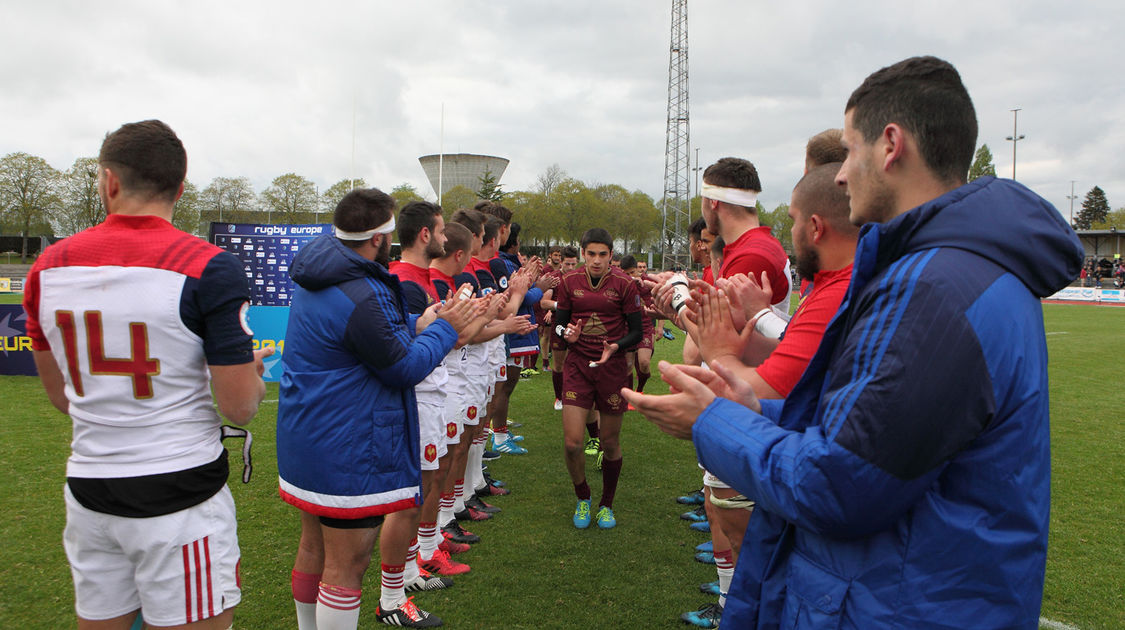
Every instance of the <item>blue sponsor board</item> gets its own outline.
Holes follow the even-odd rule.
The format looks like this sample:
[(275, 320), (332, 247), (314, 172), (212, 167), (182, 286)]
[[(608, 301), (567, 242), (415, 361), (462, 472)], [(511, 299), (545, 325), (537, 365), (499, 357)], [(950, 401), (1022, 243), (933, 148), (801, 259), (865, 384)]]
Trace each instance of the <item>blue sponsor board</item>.
[(289, 311), (289, 307), (251, 306), (247, 314), (248, 323), (254, 335), (254, 349), (269, 347), (274, 348), (274, 355), (263, 359), (264, 367), (263, 380), (270, 382), (279, 382), (282, 370), (281, 357), (284, 349)]
[(232, 253), (242, 261), (250, 288), (252, 306), (288, 306), (294, 286), (288, 272), (292, 259), (301, 246), (321, 235), (331, 233), (331, 224), (286, 225), (268, 224), (241, 224), (212, 222), (210, 226), (210, 242)]
[(0, 305), (0, 375), (22, 375), (33, 376), (37, 374), (31, 347), (31, 338), (26, 335), (26, 314), (22, 306), (18, 304)]

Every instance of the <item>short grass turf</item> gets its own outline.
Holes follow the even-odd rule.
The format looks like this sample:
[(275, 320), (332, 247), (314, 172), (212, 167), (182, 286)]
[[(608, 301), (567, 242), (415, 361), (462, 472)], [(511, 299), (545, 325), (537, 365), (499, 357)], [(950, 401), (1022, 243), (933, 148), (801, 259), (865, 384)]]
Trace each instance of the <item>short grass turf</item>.
[[(560, 413), (553, 411), (550, 375), (542, 374), (521, 381), (513, 397), (512, 419), (522, 422), (529, 455), (504, 457), (490, 465), (493, 475), (508, 482), (514, 493), (490, 501), (505, 510), (491, 521), (465, 525), (485, 540), (459, 559), (474, 567), (452, 589), (416, 595), (415, 604), (441, 617), (452, 628), (581, 628), (585, 627), (678, 628), (680, 614), (709, 601), (696, 587), (715, 578), (713, 568), (692, 561), (694, 546), (708, 538), (689, 529), (674, 498), (701, 485), (691, 444), (666, 437), (636, 413), (627, 413), (623, 429), (624, 467), (615, 505), (617, 529), (576, 531), (570, 523), (575, 501), (562, 461)], [(1084, 305), (1045, 305), (1051, 365), (1053, 464), (1051, 536), (1042, 616), (1086, 629), (1125, 627), (1125, 531), (1120, 516), (1125, 510), (1125, 462), (1121, 455), (1125, 432), (1117, 412), (1115, 365), (1125, 352), (1125, 337), (1116, 332), (1125, 324), (1125, 310)], [(74, 628), (72, 586), (61, 542), (64, 517), (61, 495), (70, 435), (69, 421), (52, 409), (34, 377), (0, 377), (6, 395), (0, 427), (0, 460), (8, 467), (10, 481), (0, 487), (2, 552), (0, 562), (0, 627)], [(255, 435), (255, 473), (250, 485), (231, 480), (239, 517), (244, 598), (236, 613), (236, 628), (253, 630), (296, 627), (288, 581), (299, 529), (295, 511), (277, 498), (274, 446), (276, 402), (268, 402), (250, 426)], [(365, 584), (361, 627), (373, 627), (379, 583), (377, 556)], [(656, 358), (678, 358), (682, 335), (674, 342), (658, 341)], [(600, 475), (589, 457), (587, 469), (595, 500), (600, 492)], [(660, 393), (667, 389), (655, 376), (645, 390)], [(271, 385), (267, 400), (276, 400), (276, 385)]]

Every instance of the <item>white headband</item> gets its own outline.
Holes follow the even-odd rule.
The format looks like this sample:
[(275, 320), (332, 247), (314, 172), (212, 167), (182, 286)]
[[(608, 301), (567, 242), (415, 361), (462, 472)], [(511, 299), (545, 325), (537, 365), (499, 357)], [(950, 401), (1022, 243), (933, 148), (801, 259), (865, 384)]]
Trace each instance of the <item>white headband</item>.
[(749, 190), (725, 187), (702, 183), (701, 196), (710, 199), (730, 203), (736, 205), (752, 208), (756, 206), (758, 193)]
[(387, 234), (395, 231), (395, 220), (393, 216), (385, 223), (372, 229), (362, 232), (347, 232), (342, 230), (338, 227), (334, 227), (336, 238), (349, 241), (364, 241), (378, 234)]

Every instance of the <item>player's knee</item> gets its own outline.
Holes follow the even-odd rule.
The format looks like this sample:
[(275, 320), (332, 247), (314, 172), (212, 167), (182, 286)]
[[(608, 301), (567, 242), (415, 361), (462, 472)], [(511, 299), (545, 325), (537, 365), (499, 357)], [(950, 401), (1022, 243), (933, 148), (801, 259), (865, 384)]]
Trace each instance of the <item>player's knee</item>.
[(565, 438), (564, 441), (564, 449), (567, 456), (574, 456), (584, 452), (584, 441), (580, 438), (575, 439)]

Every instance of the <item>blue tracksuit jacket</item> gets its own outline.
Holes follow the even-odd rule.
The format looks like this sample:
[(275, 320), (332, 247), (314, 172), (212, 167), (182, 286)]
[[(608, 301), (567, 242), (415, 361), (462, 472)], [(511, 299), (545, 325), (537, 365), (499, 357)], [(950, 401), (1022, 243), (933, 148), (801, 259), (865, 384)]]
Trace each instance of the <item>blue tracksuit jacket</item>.
[(1050, 204), (1015, 182), (985, 176), (882, 224), (866, 225), (860, 235), (849, 291), (800, 382), (785, 401), (763, 401), (762, 416), (728, 400), (717, 400), (697, 419), (693, 437), (701, 464), (759, 503), (747, 529), (721, 628), (961, 629), (1037, 628), (1045, 570), (1050, 491), (1047, 356), (1040, 301), (1077, 277), (1084, 252), (1075, 234)]

